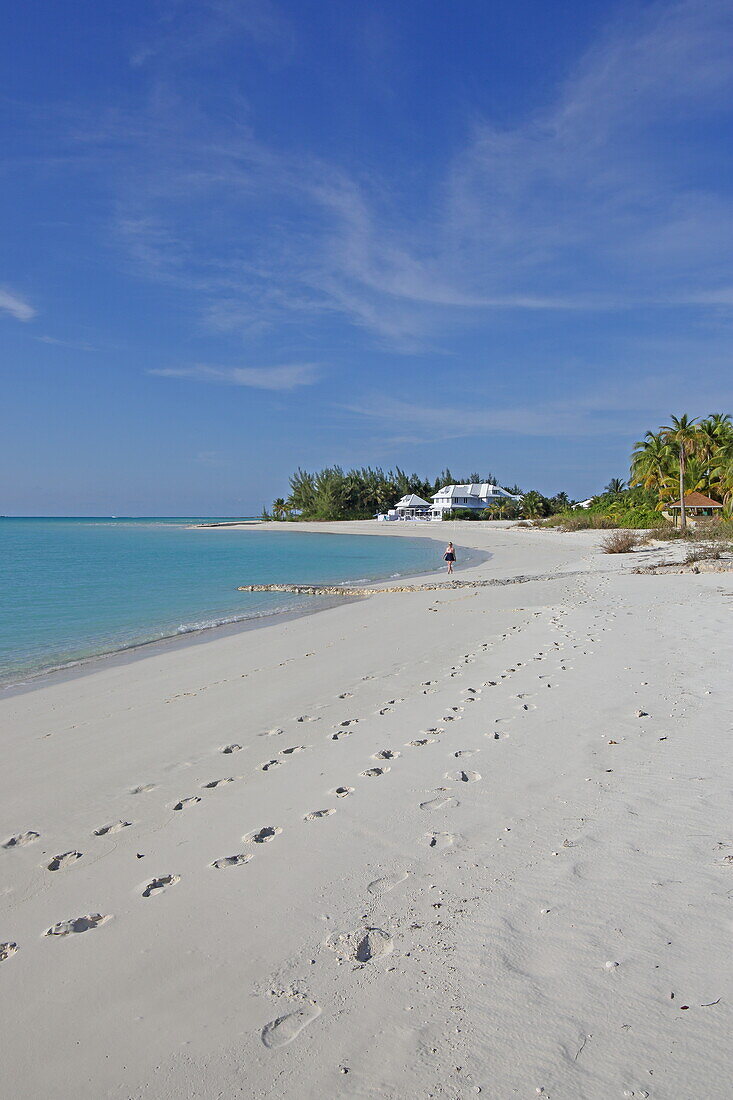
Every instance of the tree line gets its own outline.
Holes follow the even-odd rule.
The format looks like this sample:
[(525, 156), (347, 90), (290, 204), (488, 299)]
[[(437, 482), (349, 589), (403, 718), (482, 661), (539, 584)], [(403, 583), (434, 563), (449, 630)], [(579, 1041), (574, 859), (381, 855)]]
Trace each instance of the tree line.
[[(728, 515), (733, 505), (733, 421), (730, 414), (712, 414), (706, 418), (671, 417), (669, 424), (647, 433), (633, 448), (629, 481), (615, 477), (592, 500), (589, 512), (604, 515), (620, 526), (647, 527), (658, 523), (660, 511), (696, 489), (724, 504)], [(433, 494), (446, 485), (486, 482), (501, 485), (496, 475), (471, 473), (466, 477), (456, 477), (447, 467), (433, 481), (397, 468), (386, 471), (380, 467), (365, 467), (346, 470), (337, 465), (313, 472), (299, 468), (290, 479), (290, 494), (273, 501), (272, 512), (264, 511), (262, 519), (346, 520), (367, 519), (387, 511), (404, 495), (415, 494), (430, 502)], [(523, 492), (518, 485), (502, 486), (509, 494), (522, 496), (521, 501), (498, 499), (485, 510), (456, 509), (445, 518), (472, 519), (538, 519), (570, 514), (575, 503), (564, 490), (550, 497), (532, 489)], [(682, 527), (687, 522), (683, 506)]]
[[(262, 519), (346, 520), (371, 518), (390, 509), (405, 495), (416, 494), (430, 503), (433, 495), (447, 484), (500, 484), (494, 473), (482, 475), (474, 472), (465, 477), (457, 477), (447, 467), (433, 480), (424, 478), (415, 473), (409, 474), (398, 467), (393, 470), (368, 467), (346, 470), (339, 466), (331, 466), (315, 472), (299, 469), (290, 477), (290, 491), (287, 498), (281, 497), (272, 502), (272, 512), (264, 511)], [(470, 518), (516, 518), (523, 513), (514, 501), (499, 501), (488, 510), (491, 515), (469, 511), (461, 512)], [(546, 498), (533, 491), (528, 495), (530, 511), (539, 498), (542, 502), (554, 499), (556, 510), (570, 506), (569, 498), (563, 493), (554, 498)], [(503, 487), (507, 493), (519, 496), (521, 489), (517, 484)], [(541, 509), (538, 514), (547, 514)]]

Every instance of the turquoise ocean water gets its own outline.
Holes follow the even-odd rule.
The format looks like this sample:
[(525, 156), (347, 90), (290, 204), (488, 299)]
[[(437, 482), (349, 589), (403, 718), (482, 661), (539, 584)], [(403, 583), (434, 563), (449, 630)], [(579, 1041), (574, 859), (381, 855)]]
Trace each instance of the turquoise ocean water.
[(191, 527), (197, 519), (0, 519), (0, 683), (16, 683), (39, 673), (94, 656), (229, 623), (315, 606), (298, 596), (236, 592), (238, 584), (283, 582), (348, 583), (429, 571), (441, 567), (440, 546), (423, 539), (238, 530), (198, 530)]

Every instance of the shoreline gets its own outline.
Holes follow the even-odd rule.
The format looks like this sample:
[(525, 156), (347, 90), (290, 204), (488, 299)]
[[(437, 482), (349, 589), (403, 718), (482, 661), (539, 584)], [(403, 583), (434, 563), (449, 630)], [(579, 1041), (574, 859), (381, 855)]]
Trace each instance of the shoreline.
[[(125, 645), (115, 649), (94, 653), (34, 672), (20, 673), (18, 679), (0, 680), (0, 699), (32, 691), (51, 683), (60, 683), (93, 673), (98, 664), (115, 667), (120, 667), (146, 657), (203, 643), (207, 641), (318, 613), (338, 604), (363, 598), (359, 595), (330, 597), (325, 594), (316, 606), (267, 611), (249, 615), (224, 623), (217, 623)], [(240, 523), (208, 525), (201, 524), (191, 528), (227, 527), (242, 530), (250, 529), (255, 525), (267, 527), (258, 520)], [(425, 570), (402, 574), (399, 579), (407, 582), (422, 577), (436, 576), (437, 571)], [(476, 565), (491, 556), (474, 548), (472, 564)], [(368, 589), (387, 583), (392, 577), (381, 577), (363, 586)], [(372, 533), (357, 530), (345, 532), (304, 532), (325, 534), (336, 533), (358, 534)], [(334, 587), (349, 588), (348, 581)], [(436, 542), (436, 553), (440, 546), (439, 540), (431, 540)]]

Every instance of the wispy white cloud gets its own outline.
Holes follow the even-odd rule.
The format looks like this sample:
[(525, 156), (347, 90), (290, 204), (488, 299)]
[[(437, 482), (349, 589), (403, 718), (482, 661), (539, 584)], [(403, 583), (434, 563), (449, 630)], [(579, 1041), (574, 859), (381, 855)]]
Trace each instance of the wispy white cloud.
[(57, 346), (82, 351), (95, 351), (99, 349), (84, 341), (67, 340), (46, 335), (34, 336), (36, 341), (50, 345)]
[(304, 386), (314, 385), (318, 380), (319, 374), (317, 364), (297, 363), (277, 366), (236, 368), (197, 365), (169, 368), (150, 369), (147, 373), (161, 377), (184, 379), (202, 382), (277, 391), (288, 391)]
[(150, 5), (156, 17), (155, 27), (147, 39), (139, 42), (131, 52), (130, 65), (136, 68), (152, 63), (171, 65), (184, 63), (189, 64), (196, 58), (206, 58), (213, 53), (243, 40), (289, 55), (294, 46), (294, 35), (290, 24), (279, 9), (268, 0), (156, 0)]
[(391, 428), (407, 429), (407, 434), (399, 437), (403, 442), (432, 441), (495, 434), (506, 434), (524, 436), (591, 435), (596, 434), (601, 426), (598, 421), (593, 422), (593, 413), (601, 411), (585, 403), (571, 402), (543, 403), (539, 406), (528, 403), (515, 406), (488, 404), (486, 408), (466, 408), (450, 404), (426, 405), (407, 400), (379, 396), (355, 402), (343, 407), (346, 412)]
[[(728, 0), (676, 0), (623, 8), (623, 18), (602, 33), (548, 101), (511, 126), (499, 126), (489, 118), (475, 118), (451, 160), (433, 163), (428, 183), (405, 192), (405, 180), (392, 175), (272, 147), (256, 135), (257, 120), (245, 109), (210, 117), (159, 81), (147, 111), (132, 117), (112, 115), (92, 129), (84, 143), (104, 150), (107, 171), (118, 160), (116, 235), (137, 270), (193, 295), (203, 324), (222, 332), (254, 333), (296, 322), (302, 327), (331, 315), (341, 317), (382, 345), (407, 353), (436, 347), (451, 328), (491, 323), (497, 313), (727, 306), (725, 287), (733, 282), (733, 201), (717, 172), (690, 172), (689, 148), (698, 124), (716, 127), (733, 91), (733, 9)], [(180, 4), (151, 49), (157, 58), (186, 59), (189, 51), (226, 49), (226, 28), (267, 45), (292, 33), (270, 5), (212, 0), (203, 5)]]
[[(553, 438), (613, 435), (627, 436), (635, 418), (642, 424), (654, 423), (654, 417), (668, 415), (670, 401), (675, 395), (688, 393), (689, 384), (685, 370), (663, 372), (642, 372), (635, 380), (633, 389), (608, 381), (592, 388), (569, 390), (555, 400), (534, 400), (529, 396), (517, 404), (494, 398), (482, 401), (479, 393), (470, 405), (452, 404), (449, 397), (445, 402), (428, 403), (380, 394), (361, 397), (343, 406), (343, 411), (362, 421), (382, 428), (390, 433), (390, 441), (414, 443), (471, 437), (516, 436)], [(703, 415), (718, 404), (720, 396), (715, 376), (695, 387), (694, 415)]]
[(221, 468), (229, 465), (229, 461), (221, 452), (215, 451), (206, 451), (198, 453), (195, 457), (196, 462), (204, 466), (215, 468)]
[(8, 313), (17, 320), (25, 322), (30, 321), (36, 314), (36, 310), (25, 300), (15, 293), (8, 290), (0, 288), (0, 311), (4, 311)]

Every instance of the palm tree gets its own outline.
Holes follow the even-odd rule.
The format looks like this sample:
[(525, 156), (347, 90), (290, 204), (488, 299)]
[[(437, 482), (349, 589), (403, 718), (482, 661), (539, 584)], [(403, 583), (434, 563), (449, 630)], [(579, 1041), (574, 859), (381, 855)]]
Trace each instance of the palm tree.
[(710, 415), (702, 420), (699, 425), (701, 448), (701, 455), (705, 462), (706, 470), (706, 491), (709, 495), (712, 490), (713, 467), (720, 451), (733, 441), (733, 424), (730, 414), (718, 414)]
[(671, 425), (661, 427), (661, 436), (676, 450), (679, 464), (680, 514), (680, 527), (682, 531), (686, 531), (686, 513), (684, 497), (685, 493), (685, 468), (687, 459), (700, 445), (701, 434), (695, 418), (691, 419), (685, 413), (680, 417), (671, 416)]
[(272, 506), (273, 514), (277, 520), (281, 520), (287, 514), (288, 510), (286, 502), (283, 498), (278, 498), (273, 501)]
[(553, 513), (561, 513), (569, 511), (571, 507), (570, 499), (565, 491), (560, 491), (548, 500)]
[(623, 492), (625, 488), (625, 482), (621, 479), (613, 477), (603, 491), (606, 493), (617, 495)]
[(728, 511), (733, 501), (733, 432), (730, 439), (723, 442), (717, 450), (713, 459), (713, 466), (711, 472), (711, 477), (716, 491), (721, 497)]
[(521, 510), (524, 517), (530, 519), (537, 518), (546, 514), (547, 503), (545, 498), (538, 491), (532, 490), (524, 494), (521, 503)]
[(646, 432), (643, 440), (636, 443), (632, 456), (630, 485), (642, 485), (645, 489), (656, 491), (661, 502), (666, 494), (670, 478), (672, 463), (672, 451), (671, 446), (661, 433)]

